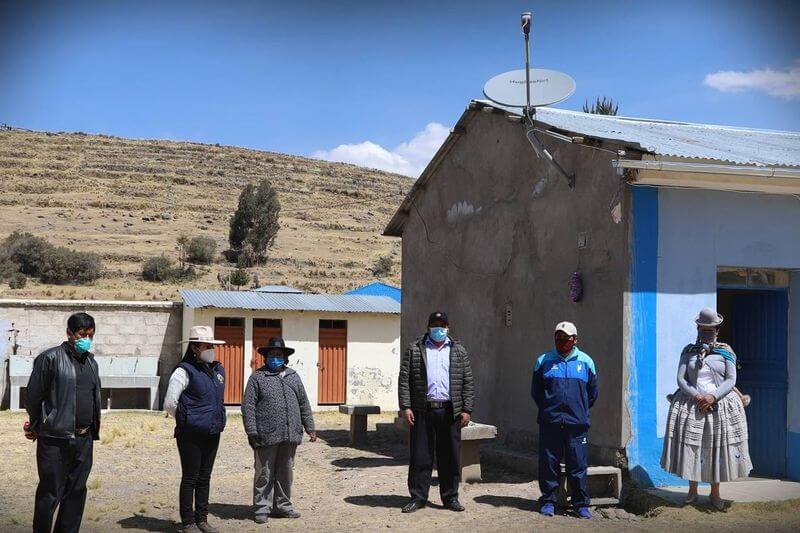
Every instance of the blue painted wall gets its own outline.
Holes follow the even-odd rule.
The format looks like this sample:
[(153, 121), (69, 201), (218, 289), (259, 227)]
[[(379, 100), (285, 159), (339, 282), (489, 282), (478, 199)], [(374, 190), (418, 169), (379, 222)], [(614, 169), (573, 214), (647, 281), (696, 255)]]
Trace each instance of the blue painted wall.
[(629, 405), (632, 434), (627, 447), (629, 470), (632, 478), (641, 486), (666, 485), (680, 483), (679, 479), (663, 471), (660, 466), (661, 446), (655, 417), (657, 354), (657, 333), (656, 329), (657, 313), (659, 214), (659, 190), (651, 187), (632, 187), (632, 233), (630, 243), (630, 268), (628, 360), (629, 378)]
[[(716, 307), (716, 266), (766, 267), (784, 269), (800, 269), (800, 203), (795, 197), (710, 191), (633, 187), (630, 253), (629, 333), (628, 338), (629, 404), (632, 435), (627, 450), (632, 477), (643, 486), (683, 484), (682, 480), (661, 471), (660, 458), (668, 406), (664, 396), (676, 389), (676, 369), (682, 347), (695, 339), (694, 314), (703, 306)], [(792, 303), (800, 301), (800, 273), (793, 273), (789, 293), (790, 305), (789, 330), (788, 472), (793, 479), (800, 479), (800, 306)]]

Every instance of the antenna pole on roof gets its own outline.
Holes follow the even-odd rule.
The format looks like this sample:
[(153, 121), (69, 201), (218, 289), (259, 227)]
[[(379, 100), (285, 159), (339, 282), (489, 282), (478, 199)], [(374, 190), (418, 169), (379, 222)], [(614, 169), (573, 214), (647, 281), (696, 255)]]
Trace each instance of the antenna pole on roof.
[(521, 16), (521, 29), (524, 35), (525, 49), (525, 68), (526, 90), (526, 101), (525, 116), (530, 119), (533, 112), (531, 107), (530, 92), (530, 40), (529, 42), (532, 19), (532, 12), (524, 12)]

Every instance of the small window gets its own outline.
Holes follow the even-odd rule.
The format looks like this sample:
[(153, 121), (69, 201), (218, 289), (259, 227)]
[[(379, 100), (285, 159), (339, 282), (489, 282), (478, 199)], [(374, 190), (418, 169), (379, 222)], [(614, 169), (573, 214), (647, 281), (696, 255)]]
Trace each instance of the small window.
[(789, 271), (755, 268), (718, 267), (717, 272), (717, 286), (728, 287), (758, 288), (773, 287), (788, 287), (789, 283)]
[(346, 329), (348, 323), (344, 320), (319, 320), (319, 329)]
[(220, 317), (215, 317), (215, 326), (223, 326), (244, 327), (244, 318)]
[(258, 328), (281, 329), (281, 320), (277, 319), (261, 319), (257, 318), (253, 320), (253, 327)]

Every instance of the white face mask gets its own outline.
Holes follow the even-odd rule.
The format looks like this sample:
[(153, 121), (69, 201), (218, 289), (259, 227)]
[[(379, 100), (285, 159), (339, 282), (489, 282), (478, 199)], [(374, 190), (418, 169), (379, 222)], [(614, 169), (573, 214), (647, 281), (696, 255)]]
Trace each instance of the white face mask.
[(215, 353), (214, 349), (206, 349), (208, 350), (201, 351), (198, 355), (199, 359), (207, 363), (212, 363), (215, 359)]

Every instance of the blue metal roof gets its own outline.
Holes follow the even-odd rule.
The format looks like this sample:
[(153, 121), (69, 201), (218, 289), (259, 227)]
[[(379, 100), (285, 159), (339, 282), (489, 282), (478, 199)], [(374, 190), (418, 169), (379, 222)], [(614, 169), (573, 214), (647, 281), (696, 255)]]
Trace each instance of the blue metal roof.
[(401, 289), (385, 283), (379, 282), (374, 282), (347, 292), (344, 294), (359, 295), (364, 295), (387, 296), (401, 303)]
[(384, 296), (345, 295), (301, 294), (273, 293), (250, 291), (222, 291), (191, 289), (181, 289), (180, 293), (186, 306), (193, 308), (211, 308), (265, 310), (315, 311), (328, 312), (400, 314), (400, 304), (391, 298)]

